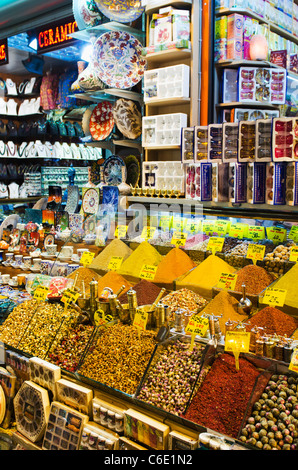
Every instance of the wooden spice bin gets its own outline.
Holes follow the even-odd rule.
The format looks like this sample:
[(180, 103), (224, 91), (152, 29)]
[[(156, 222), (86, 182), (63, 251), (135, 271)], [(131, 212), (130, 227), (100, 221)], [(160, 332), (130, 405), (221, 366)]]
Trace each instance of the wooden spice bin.
[[(297, 319), (298, 319), (298, 309), (296, 309), (296, 308), (286, 304), (286, 301), (283, 306), (277, 306), (276, 308), (281, 311)], [(266, 289), (265, 289), (259, 294), (258, 299), (258, 304), (259, 308), (264, 308), (268, 306), (268, 304), (263, 303), (264, 294), (265, 296)], [(269, 287), (274, 288), (278, 280), (277, 278)]]

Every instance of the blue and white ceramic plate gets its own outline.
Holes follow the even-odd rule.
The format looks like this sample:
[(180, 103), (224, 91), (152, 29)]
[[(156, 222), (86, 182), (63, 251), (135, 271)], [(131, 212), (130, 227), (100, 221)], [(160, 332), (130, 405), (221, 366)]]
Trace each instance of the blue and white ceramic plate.
[(124, 160), (120, 157), (116, 156), (111, 156), (106, 159), (103, 170), (104, 182), (106, 185), (110, 185), (117, 186), (121, 183), (126, 181), (127, 172)]
[(73, 11), (74, 17), (77, 23), (79, 30), (82, 30), (88, 28), (93, 27), (101, 23), (102, 16), (96, 3), (95, 0), (73, 0)]
[(129, 23), (134, 21), (141, 16), (145, 8), (142, 4), (141, 0), (95, 0), (99, 10), (108, 18), (111, 20), (116, 21), (123, 23)]
[(128, 33), (120, 31), (113, 31), (102, 34), (94, 43), (94, 67), (100, 79), (108, 86), (120, 89), (126, 89), (134, 86), (142, 79), (147, 66), (147, 61), (142, 55), (142, 44), (132, 35)]

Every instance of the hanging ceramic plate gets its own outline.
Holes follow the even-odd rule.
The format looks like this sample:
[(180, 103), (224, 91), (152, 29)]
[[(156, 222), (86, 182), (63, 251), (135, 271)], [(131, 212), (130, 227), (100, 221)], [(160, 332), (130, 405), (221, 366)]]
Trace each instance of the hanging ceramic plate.
[(93, 27), (101, 23), (102, 16), (96, 3), (95, 0), (73, 0), (73, 13), (79, 29), (80, 30), (88, 28)]
[(119, 31), (113, 31), (102, 34), (94, 43), (94, 66), (100, 79), (109, 86), (121, 89), (126, 89), (135, 86), (142, 78), (147, 66), (147, 61), (142, 55), (142, 44), (132, 35), (128, 33)]
[(126, 167), (124, 161), (121, 157), (115, 156), (111, 156), (106, 159), (103, 169), (104, 179), (105, 184), (110, 185), (117, 186), (122, 182), (126, 182)]
[(124, 23), (126, 23), (134, 21), (141, 16), (144, 10), (141, 0), (95, 0), (98, 7), (101, 12), (108, 18), (114, 21), (118, 21)]
[(132, 101), (121, 98), (117, 100), (113, 109), (113, 114), (116, 125), (122, 134), (126, 137), (130, 139), (135, 139), (141, 135), (142, 129), (142, 118), (141, 113), (138, 108), (136, 104)]
[(98, 210), (99, 204), (99, 190), (96, 188), (89, 188), (83, 193), (82, 198), (82, 209), (85, 214), (96, 214)]
[(93, 111), (91, 115), (89, 124), (90, 132), (92, 137), (95, 141), (99, 141), (103, 140), (109, 136), (113, 129), (114, 125), (114, 119), (112, 111), (112, 104), (107, 101), (103, 101), (96, 106)]
[(82, 119), (82, 128), (85, 136), (90, 136), (90, 121), (92, 113), (96, 106), (97, 105), (92, 105), (88, 107), (84, 113)]
[(133, 186), (131, 187), (135, 187), (138, 185), (140, 174), (140, 165), (138, 160), (136, 156), (134, 155), (130, 155), (124, 158), (127, 171), (126, 185), (127, 184)]

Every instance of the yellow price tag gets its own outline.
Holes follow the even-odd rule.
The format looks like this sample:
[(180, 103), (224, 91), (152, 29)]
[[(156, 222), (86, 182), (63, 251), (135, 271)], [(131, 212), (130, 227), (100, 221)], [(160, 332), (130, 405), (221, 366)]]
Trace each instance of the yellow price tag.
[(35, 289), (34, 294), (34, 298), (39, 301), (45, 301), (47, 298), (49, 292), (49, 288), (45, 286), (39, 286)]
[(106, 315), (102, 309), (99, 309), (95, 311), (94, 316), (94, 322), (96, 326), (104, 325), (105, 324), (109, 322), (113, 321), (113, 319), (112, 315)]
[(141, 238), (146, 239), (144, 240), (151, 239), (152, 239), (155, 233), (156, 229), (156, 227), (144, 226), (141, 234)]
[(112, 271), (117, 271), (120, 267), (123, 261), (123, 257), (111, 257), (108, 265), (108, 269)]
[(183, 231), (184, 227), (186, 224), (187, 220), (185, 218), (181, 217), (175, 217), (174, 215), (172, 225), (173, 230), (179, 231)]
[(204, 337), (207, 331), (209, 325), (209, 321), (208, 318), (202, 316), (194, 315), (193, 315), (189, 321), (185, 329), (185, 332), (193, 335), (197, 335), (203, 337)]
[(293, 225), (290, 230), (289, 234), (289, 238), (293, 240), (294, 242), (298, 242), (298, 227), (297, 225)]
[(222, 237), (210, 237), (209, 242), (208, 240), (207, 250), (212, 252), (214, 254), (217, 252), (221, 252), (222, 250), (225, 239)]
[(229, 231), (229, 236), (233, 237), (234, 238), (242, 239), (244, 237), (244, 233), (245, 229), (243, 225), (243, 224), (238, 223), (240, 224), (231, 224)]
[(271, 240), (275, 243), (279, 243), (285, 241), (287, 237), (287, 233), (286, 229), (278, 227), (268, 227), (267, 229), (266, 227), (267, 238)]
[(83, 252), (82, 256), (80, 260), (80, 263), (85, 267), (91, 264), (92, 261), (95, 255), (95, 253), (89, 252)]
[(235, 286), (237, 281), (237, 274), (231, 273), (222, 273), (218, 282), (217, 287), (226, 290), (235, 290)]
[(160, 217), (159, 226), (160, 228), (165, 231), (170, 230), (172, 225), (172, 219), (174, 219), (170, 216), (162, 216)]
[(298, 258), (298, 246), (293, 246), (292, 248), (291, 246), (290, 252), (289, 261), (293, 262), (297, 262)]
[(288, 369), (297, 373), (298, 371), (298, 348), (295, 348), (292, 355)]
[(246, 258), (251, 259), (255, 265), (257, 261), (262, 261), (264, 257), (265, 251), (265, 245), (250, 244), (248, 246)]
[(136, 312), (135, 317), (134, 315), (133, 325), (139, 329), (144, 330), (146, 330), (146, 328), (148, 320), (148, 312), (146, 312), (140, 309), (137, 309)]
[(234, 353), (235, 360), (236, 370), (239, 370), (239, 356), (241, 352), (245, 353), (249, 353), (250, 337), (250, 332), (245, 332), (227, 331), (225, 337), (225, 351)]
[(61, 302), (65, 304), (65, 306), (68, 305), (73, 302), (76, 302), (80, 295), (80, 293), (75, 291), (71, 289), (68, 289), (64, 291), (61, 299)]
[(117, 238), (124, 238), (126, 237), (127, 229), (128, 231), (128, 226), (124, 225), (118, 225), (115, 230), (114, 236)]
[(275, 288), (271, 287), (273, 288), (267, 288), (264, 294), (263, 298), (262, 303), (272, 306), (277, 307), (282, 307), (284, 304), (287, 292), (287, 290)]
[(208, 220), (209, 221), (204, 220), (203, 223), (203, 232), (207, 235), (212, 235), (214, 231), (214, 221)]
[(226, 235), (228, 231), (230, 226), (230, 222), (229, 221), (217, 220), (214, 225), (214, 232), (218, 234), (219, 235)]
[(260, 226), (249, 226), (248, 231), (248, 238), (250, 238), (254, 240), (260, 240), (265, 239), (265, 228)]
[(187, 236), (189, 236), (185, 233), (181, 232), (177, 231), (179, 232), (174, 232), (173, 235), (171, 242), (171, 244), (175, 245), (176, 247), (183, 246), (184, 246), (187, 240)]
[(193, 219), (188, 219), (185, 229), (187, 232), (194, 233), (199, 233), (201, 230), (202, 226), (201, 221), (197, 221)]
[(157, 269), (157, 266), (145, 264), (146, 265), (143, 265), (142, 269), (141, 269), (139, 277), (146, 280), (153, 281), (155, 277)]

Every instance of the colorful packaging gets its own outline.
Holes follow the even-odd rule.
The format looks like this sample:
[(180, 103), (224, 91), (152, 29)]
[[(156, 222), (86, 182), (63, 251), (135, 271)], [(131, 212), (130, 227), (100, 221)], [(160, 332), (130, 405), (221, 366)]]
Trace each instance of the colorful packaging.
[(266, 170), (266, 203), (272, 205), (286, 205), (286, 162), (278, 163), (274, 162), (272, 163), (267, 163)]
[(229, 164), (225, 163), (212, 163), (212, 201), (217, 202), (227, 202), (229, 198), (229, 194), (227, 182), (229, 178)]
[(252, 163), (248, 163), (247, 170), (247, 202), (253, 204), (265, 204), (266, 200), (266, 163), (254, 162)]
[(232, 162), (234, 163), (229, 163), (229, 201), (232, 203), (243, 203), (247, 202), (247, 163), (236, 163)]
[(235, 14), (231, 14), (233, 15), (228, 15), (227, 20), (227, 59), (234, 60), (241, 60), (243, 57), (243, 15)]
[(298, 164), (297, 162), (287, 163), (286, 176), (286, 203), (291, 206), (298, 205)]

